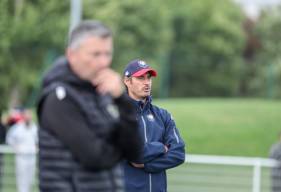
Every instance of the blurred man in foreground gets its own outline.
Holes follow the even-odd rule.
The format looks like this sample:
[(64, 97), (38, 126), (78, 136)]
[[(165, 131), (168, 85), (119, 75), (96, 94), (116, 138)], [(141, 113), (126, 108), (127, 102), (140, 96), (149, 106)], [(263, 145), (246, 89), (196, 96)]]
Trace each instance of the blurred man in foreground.
[(124, 82), (127, 88), (127, 92), (131, 99), (131, 101), (134, 105), (137, 112), (139, 127), (139, 131), (142, 137), (142, 141), (144, 148), (140, 159), (136, 161), (128, 160), (124, 163), (125, 171), (125, 180), (126, 190), (129, 192), (167, 192), (167, 185), (166, 170), (177, 166), (183, 163), (185, 159), (185, 145), (179, 134), (174, 121), (171, 116), (167, 111), (152, 104), (151, 94), (152, 82), (152, 77), (158, 76), (154, 69), (150, 68), (148, 64), (141, 60), (134, 60), (128, 64), (124, 71)]
[(83, 21), (71, 32), (66, 52), (66, 56), (57, 60), (52, 68), (45, 76), (43, 82), (41, 95), (38, 106), (38, 116), (40, 125), (39, 134), (39, 169), (40, 191), (43, 192), (117, 192), (122, 192), (124, 188), (123, 183), (123, 172), (119, 165), (122, 158), (135, 159), (138, 155), (140, 148), (135, 112), (124, 91), (123, 84), (119, 75), (110, 68), (113, 51), (113, 42), (111, 32), (108, 28), (98, 21)]

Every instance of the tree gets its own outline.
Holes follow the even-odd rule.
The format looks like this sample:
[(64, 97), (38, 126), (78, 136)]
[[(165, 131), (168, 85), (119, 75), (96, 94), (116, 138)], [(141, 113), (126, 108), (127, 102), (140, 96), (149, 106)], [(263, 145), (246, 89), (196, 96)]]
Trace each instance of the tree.
[(188, 1), (179, 0), (174, 1), (173, 12), (173, 23), (174, 35), (173, 44), (171, 49), (170, 62), (170, 67), (172, 71), (171, 84), (171, 96), (234, 96), (238, 94), (239, 77), (243, 66), (241, 57), (244, 46), (245, 38), (242, 28), (243, 16), (240, 9), (232, 1), (220, 0), (215, 1), (209, 0), (192, 0)]
[(20, 105), (26, 102), (34, 89), (38, 84), (42, 69), (42, 64), (45, 56), (48, 50), (54, 48), (61, 51), (64, 46), (68, 27), (68, 12), (64, 10), (69, 10), (68, 2), (51, 0), (52, 1), (36, 0), (38, 1), (26, 0), (11, 1), (5, 0), (0, 1), (2, 9), (0, 19), (1, 40), (0, 44), (1, 50), (0, 67), (2, 73), (0, 87), (1, 93), (0, 110), (7, 109), (9, 101), (13, 100), (15, 102), (10, 105)]
[(280, 54), (281, 48), (281, 7), (276, 7), (266, 10), (264, 10), (261, 16), (259, 21), (256, 26), (255, 32), (261, 43), (261, 47), (258, 51), (256, 57), (258, 68), (258, 72), (253, 82), (253, 86), (258, 94), (262, 96), (266, 96), (272, 98), (281, 98), (281, 86), (280, 88), (281, 80), (281, 58)]
[[(0, 85), (1, 94), (0, 109), (7, 108), (11, 100), (14, 101), (12, 105), (23, 105), (29, 103), (35, 99), (32, 95), (36, 92), (43, 72), (46, 68), (46, 64), (51, 64), (48, 60), (50, 53), (55, 52), (62, 55), (67, 40), (69, 24), (69, 1), (46, 0), (19, 0), (15, 1), (3, 0), (0, 3), (2, 10), (0, 14), (0, 35), (1, 39), (0, 46), (1, 50), (0, 67), (2, 73)], [(112, 0), (83, 0), (83, 19), (100, 19), (113, 29), (115, 36), (115, 54), (113, 67), (121, 73), (126, 63), (135, 58), (142, 58), (151, 63), (156, 69), (160, 67), (159, 59), (161, 55), (167, 51), (171, 35), (169, 28), (169, 15), (168, 8), (158, 0), (151, 1), (147, 0), (137, 0), (133, 2), (129, 0), (118, 1)], [(156, 87), (158, 83), (156, 80)]]
[[(125, 66), (129, 61), (137, 58), (144, 59), (160, 72), (162, 63), (161, 57), (168, 52), (171, 39), (170, 17), (170, 13), (168, 8), (168, 4), (163, 3), (161, 0), (134, 0), (136, 1), (126, 0), (119, 1), (113, 0), (84, 0), (84, 18), (98, 19), (103, 21), (114, 30), (115, 48), (113, 67), (118, 71), (122, 73)], [(154, 87), (155, 95), (158, 93), (159, 83), (160, 78), (156, 78)]]
[(0, 13), (0, 65), (0, 69), (1, 73), (0, 78), (0, 98), (1, 96), (0, 105), (0, 111), (2, 111), (5, 107), (5, 103), (7, 102), (8, 96), (6, 93), (10, 90), (11, 83), (12, 65), (7, 65), (7, 58), (10, 54), (10, 52), (9, 48), (11, 45), (11, 35), (10, 35), (12, 31), (10, 25), (10, 24), (12, 20), (10, 16), (9, 15), (8, 9), (9, 1), (7, 0), (3, 0), (1, 1), (0, 2), (0, 6), (3, 10)]

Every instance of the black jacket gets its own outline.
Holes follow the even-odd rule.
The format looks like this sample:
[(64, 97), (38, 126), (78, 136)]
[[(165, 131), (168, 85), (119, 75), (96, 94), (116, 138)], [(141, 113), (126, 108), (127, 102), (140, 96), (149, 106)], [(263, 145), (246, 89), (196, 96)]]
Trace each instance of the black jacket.
[(6, 127), (4, 126), (5, 125), (0, 122), (0, 144), (1, 144), (5, 143), (6, 131)]
[(74, 192), (101, 191), (105, 192), (118, 191), (123, 191), (123, 174), (119, 166), (121, 158), (136, 159), (141, 149), (140, 139), (137, 133), (137, 124), (134, 110), (124, 93), (120, 98), (114, 100), (109, 95), (105, 96), (99, 95), (90, 83), (82, 80), (72, 72), (65, 58), (60, 58), (55, 64), (53, 68), (48, 72), (43, 81), (42, 90), (38, 105), (39, 133), (39, 170), (40, 192), (62, 191)]
[[(272, 192), (280, 192), (281, 190), (281, 167), (279, 164), (279, 166), (272, 168), (271, 175), (272, 183), (271, 188), (272, 186)], [(281, 142), (277, 142), (279, 143), (276, 143), (271, 147), (269, 157), (276, 160), (281, 162)]]

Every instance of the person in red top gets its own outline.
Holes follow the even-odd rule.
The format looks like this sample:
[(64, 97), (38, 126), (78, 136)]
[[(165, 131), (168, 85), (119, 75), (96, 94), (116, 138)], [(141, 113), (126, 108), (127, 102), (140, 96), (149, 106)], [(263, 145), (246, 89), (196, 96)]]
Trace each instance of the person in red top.
[(24, 121), (24, 114), (22, 110), (20, 109), (12, 109), (10, 112), (9, 116), (7, 118), (7, 126), (10, 127), (13, 125), (22, 121)]

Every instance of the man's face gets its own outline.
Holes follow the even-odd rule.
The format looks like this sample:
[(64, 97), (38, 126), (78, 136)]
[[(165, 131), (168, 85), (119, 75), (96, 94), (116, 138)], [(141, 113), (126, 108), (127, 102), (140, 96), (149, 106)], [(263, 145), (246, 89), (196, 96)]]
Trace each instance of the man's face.
[(112, 61), (113, 46), (112, 39), (111, 37), (104, 38), (96, 37), (86, 37), (77, 48), (68, 48), (66, 54), (69, 61), (72, 69), (81, 79), (87, 80), (89, 81), (93, 79), (98, 72), (105, 68), (109, 67)]
[(142, 100), (144, 99), (151, 94), (152, 80), (152, 78), (150, 73), (147, 73), (143, 75), (138, 77), (133, 77), (125, 78), (124, 82), (126, 85), (128, 89), (129, 96), (136, 100)]

